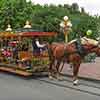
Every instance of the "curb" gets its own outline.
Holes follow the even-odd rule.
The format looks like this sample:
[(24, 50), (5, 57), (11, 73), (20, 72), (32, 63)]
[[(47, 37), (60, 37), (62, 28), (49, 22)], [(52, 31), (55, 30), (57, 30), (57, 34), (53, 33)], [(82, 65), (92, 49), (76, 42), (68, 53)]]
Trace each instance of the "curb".
[[(90, 78), (79, 76), (79, 80), (80, 79), (87, 81), (90, 81), (91, 82), (100, 84), (100, 80), (96, 79)], [(72, 75), (61, 73), (61, 75), (68, 77), (72, 77)]]

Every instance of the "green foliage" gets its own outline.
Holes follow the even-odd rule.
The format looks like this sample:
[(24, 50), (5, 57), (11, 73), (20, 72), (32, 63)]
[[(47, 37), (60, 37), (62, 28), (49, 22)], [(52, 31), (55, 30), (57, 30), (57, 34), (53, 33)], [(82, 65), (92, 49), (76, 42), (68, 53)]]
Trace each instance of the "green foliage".
[(88, 63), (86, 62), (95, 62), (95, 58), (98, 56), (94, 53), (92, 53), (88, 54), (86, 57), (85, 55), (84, 62)]
[(63, 16), (67, 15), (70, 19), (73, 25), (72, 30), (73, 31), (69, 34), (69, 38), (70, 40), (76, 37), (76, 34), (82, 33), (79, 35), (85, 35), (85, 34), (88, 29), (92, 30), (93, 34), (89, 37), (95, 38), (98, 37), (99, 28), (96, 26), (98, 26), (98, 22), (100, 22), (100, 18), (95, 16), (95, 17), (90, 16), (90, 15), (85, 12), (84, 8), (81, 9), (81, 13), (79, 10), (79, 7), (77, 3), (73, 3), (72, 5), (65, 4), (64, 6), (60, 5), (56, 6), (57, 5), (46, 5), (42, 6), (38, 4), (36, 5), (31, 2), (26, 2), (26, 0), (7, 0), (7, 3), (6, 0), (0, 0), (0, 30), (5, 30), (5, 29), (7, 26), (7, 24), (11, 24), (11, 25), (13, 29), (22, 28), (27, 20), (29, 20), (34, 28), (39, 29), (37, 30), (48, 31), (54, 31), (59, 33), (58, 37), (54, 38), (58, 41), (62, 41), (64, 40), (64, 36), (60, 29), (59, 23), (63, 20)]

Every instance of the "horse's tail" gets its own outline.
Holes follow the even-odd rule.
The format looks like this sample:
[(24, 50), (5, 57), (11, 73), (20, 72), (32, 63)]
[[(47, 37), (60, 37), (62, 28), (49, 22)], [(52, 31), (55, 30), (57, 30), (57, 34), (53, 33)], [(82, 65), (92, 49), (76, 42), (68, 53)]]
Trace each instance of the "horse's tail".
[(53, 59), (53, 52), (51, 46), (53, 44), (49, 44), (48, 43), (47, 48), (49, 59), (49, 61), (52, 61)]

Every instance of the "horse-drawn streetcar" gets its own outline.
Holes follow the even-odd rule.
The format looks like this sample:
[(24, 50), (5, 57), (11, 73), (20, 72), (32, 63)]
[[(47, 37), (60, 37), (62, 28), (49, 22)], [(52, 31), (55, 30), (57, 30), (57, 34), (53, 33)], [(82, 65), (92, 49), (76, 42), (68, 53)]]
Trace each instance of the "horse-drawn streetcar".
[[(19, 32), (15, 34), (11, 33), (12, 34), (7, 33), (3, 34), (0, 34), (0, 70), (10, 72), (21, 75), (25, 76), (29, 76), (33, 74), (34, 72), (47, 71), (48, 69), (49, 74), (48, 74), (50, 79), (54, 77), (59, 78), (60, 73), (63, 67), (65, 62), (72, 65), (73, 67), (73, 83), (76, 85), (78, 82), (78, 74), (80, 66), (83, 61), (85, 56), (86, 56), (90, 53), (96, 53), (97, 56), (100, 56), (100, 42), (96, 40), (87, 38), (88, 37), (81, 37), (83, 38), (73, 40), (67, 43), (55, 43), (49, 44), (46, 42), (42, 41), (41, 40), (42, 44), (40, 44), (38, 39), (42, 38), (43, 39), (48, 41), (48, 38), (56, 35), (56, 33), (54, 32), (38, 32), (34, 31), (36, 32)], [(61, 66), (60, 66), (61, 64), (63, 65)], [(48, 66), (49, 63), (49, 68)], [(63, 62), (63, 64), (61, 63)]]
[[(22, 75), (25, 76), (29, 76), (33, 74), (34, 72), (47, 71), (49, 62), (48, 50), (47, 45), (48, 39), (50, 39), (57, 34), (54, 32), (46, 32), (30, 31), (24, 31), (22, 32), (14, 32), (16, 33), (8, 32), (1, 32), (0, 35), (0, 66), (0, 71), (10, 72), (16, 74)], [(38, 44), (40, 46), (44, 46), (42, 47), (34, 47), (36, 46), (35, 41), (36, 43), (36, 39), (39, 39)]]

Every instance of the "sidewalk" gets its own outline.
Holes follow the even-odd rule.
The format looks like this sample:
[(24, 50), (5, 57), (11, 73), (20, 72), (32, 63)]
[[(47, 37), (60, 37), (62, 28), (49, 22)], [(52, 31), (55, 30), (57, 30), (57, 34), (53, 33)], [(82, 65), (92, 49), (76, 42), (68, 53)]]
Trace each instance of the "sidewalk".
[[(95, 63), (82, 63), (80, 67), (79, 74), (78, 76), (82, 78), (93, 80), (97, 80), (100, 81), (100, 57), (98, 58), (96, 58)], [(66, 75), (72, 75), (72, 69), (70, 69), (68, 64), (65, 64), (64, 69), (63, 67), (62, 73)]]

